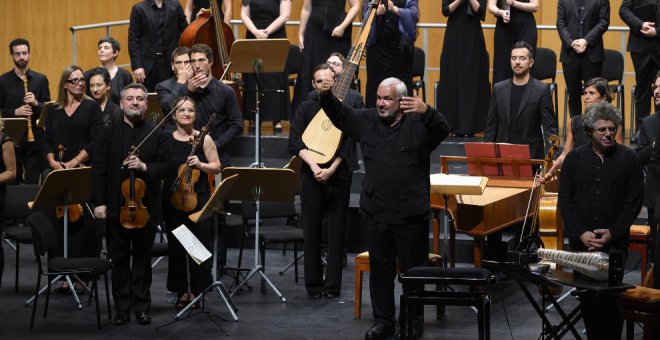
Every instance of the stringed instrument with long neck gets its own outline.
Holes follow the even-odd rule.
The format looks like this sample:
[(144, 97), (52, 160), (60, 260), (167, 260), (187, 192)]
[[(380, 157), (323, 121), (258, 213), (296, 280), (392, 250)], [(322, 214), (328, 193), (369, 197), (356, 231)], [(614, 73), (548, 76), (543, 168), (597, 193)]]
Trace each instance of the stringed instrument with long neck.
[[(333, 160), (341, 142), (342, 138), (342, 131), (334, 126), (322, 108), (309, 123), (302, 136), (302, 140), (309, 151), (314, 161), (318, 164), (326, 164)], [(335, 83), (332, 89), (333, 95), (338, 99), (343, 102), (348, 92), (355, 73), (364, 54), (366, 48), (366, 44), (376, 12), (378, 1), (372, 1), (368, 13), (362, 22), (360, 30), (356, 39), (343, 66), (343, 70), (340, 76)]]
[[(546, 192), (545, 184), (542, 184), (540, 188), (538, 206), (538, 212), (537, 216), (538, 222), (538, 231), (545, 248), (563, 250), (563, 221), (557, 206), (558, 200), (557, 193)], [(561, 141), (558, 136), (554, 135), (549, 137), (550, 143), (550, 147), (544, 160), (542, 175), (544, 179), (547, 171), (551, 168), (555, 151), (559, 148)]]

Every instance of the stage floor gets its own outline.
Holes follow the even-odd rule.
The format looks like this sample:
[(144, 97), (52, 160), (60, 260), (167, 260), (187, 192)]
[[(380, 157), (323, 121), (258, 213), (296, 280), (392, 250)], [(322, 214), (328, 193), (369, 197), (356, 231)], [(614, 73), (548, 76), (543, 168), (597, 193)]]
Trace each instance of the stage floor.
[[(174, 295), (166, 291), (167, 258), (160, 262), (153, 271), (151, 325), (141, 326), (136, 323), (133, 315), (130, 325), (114, 326), (107, 318), (104, 290), (100, 287), (102, 330), (97, 330), (94, 304), (75, 310), (72, 296), (52, 294), (47, 319), (43, 318), (44, 298), (39, 301), (34, 331), (29, 331), (30, 308), (23, 307), (23, 302), (32, 294), (36, 280), (36, 265), (30, 244), (21, 248), (19, 294), (14, 294), (14, 252), (5, 245), (5, 270), (0, 291), (0, 331), (3, 339), (34, 338), (61, 339), (81, 338), (110, 339), (184, 338), (189, 339), (224, 338), (224, 334), (205, 315), (198, 315), (161, 329), (155, 328), (170, 321), (177, 311), (173, 307)], [(354, 254), (350, 254), (344, 273), (341, 298), (313, 300), (307, 297), (301, 263), (299, 284), (295, 284), (293, 268), (281, 276), (277, 273), (293, 256), (291, 250), (283, 257), (281, 250), (269, 250), (267, 254), (267, 275), (288, 300), (283, 304), (273, 291), (269, 289), (267, 295), (260, 294), (260, 279), (254, 276), (249, 283), (253, 291), (244, 291), (233, 297), (238, 309), (238, 322), (218, 321), (220, 325), (229, 336), (238, 339), (363, 339), (366, 331), (373, 323), (369, 296), (368, 273), (364, 275), (361, 319), (354, 319)], [(496, 283), (491, 308), (491, 339), (537, 339), (541, 331), (541, 321), (514, 281), (510, 280)], [(435, 307), (427, 306), (425, 310), (425, 331), (423, 339), (439, 338), (454, 339), (477, 339), (476, 314), (466, 307), (447, 307), (446, 317), (436, 321)], [(229, 315), (216, 293), (207, 296), (207, 303), (217, 315), (228, 319)], [(634, 269), (626, 274), (624, 282), (639, 283), (639, 269)], [(577, 303), (572, 296), (561, 302), (564, 309), (571, 309)], [(628, 260), (628, 271), (639, 262), (633, 253)], [(229, 249), (229, 263), (236, 263), (237, 250)], [(248, 251), (244, 263), (253, 263), (253, 251)], [(551, 312), (548, 317), (554, 322), (560, 320), (556, 312)], [(221, 279), (228, 288), (232, 279), (225, 275)], [(642, 329), (636, 325), (636, 339), (641, 339)], [(531, 292), (539, 297), (538, 291), (532, 287)], [(397, 302), (401, 287), (397, 283)], [(584, 328), (581, 321), (578, 329)]]

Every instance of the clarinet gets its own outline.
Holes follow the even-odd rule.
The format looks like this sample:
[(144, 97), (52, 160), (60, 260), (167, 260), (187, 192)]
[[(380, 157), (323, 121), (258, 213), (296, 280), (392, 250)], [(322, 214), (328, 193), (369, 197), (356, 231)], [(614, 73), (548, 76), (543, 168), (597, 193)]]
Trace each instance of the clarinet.
[[(32, 117), (28, 117), (27, 120), (27, 141), (30, 142), (34, 142), (35, 140), (32, 128)], [(28, 83), (27, 70), (22, 77), (24, 92), (25, 95), (29, 92), (28, 87)]]

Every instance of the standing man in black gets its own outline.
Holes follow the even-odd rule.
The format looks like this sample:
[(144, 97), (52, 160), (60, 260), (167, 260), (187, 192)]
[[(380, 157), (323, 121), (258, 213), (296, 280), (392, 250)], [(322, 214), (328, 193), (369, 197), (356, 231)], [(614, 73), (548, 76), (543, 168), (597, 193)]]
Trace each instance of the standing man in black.
[[(651, 113), (650, 100), (652, 91), (651, 86), (653, 82), (655, 74), (660, 70), (660, 38), (657, 27), (660, 23), (644, 21), (635, 15), (633, 9), (658, 0), (623, 0), (619, 12), (620, 18), (630, 27), (627, 49), (630, 53), (634, 67), (636, 80), (635, 99), (636, 126), (641, 126), (643, 119)], [(636, 142), (638, 138), (638, 133), (631, 138), (631, 142)]]
[[(646, 117), (642, 122), (639, 132), (639, 140), (637, 144), (636, 149), (642, 163), (646, 169), (644, 200), (644, 204), (647, 208), (648, 214), (648, 220), (651, 231), (651, 239), (654, 245), (655, 245), (651, 252), (652, 261), (656, 264), (655, 268), (658, 268), (660, 253), (660, 238), (658, 238), (658, 223), (659, 219), (654, 216), (660, 212), (660, 209), (656, 209), (656, 205), (659, 203), (658, 196), (660, 193), (660, 151), (660, 142), (658, 140), (660, 125), (660, 114), (657, 113), (660, 108), (660, 71), (656, 75), (653, 94), (656, 110), (656, 114)], [(653, 286), (655, 288), (660, 288), (660, 275), (656, 275)]]
[[(302, 158), (304, 162), (300, 172), (302, 219), (303, 219), (305, 256), (304, 266), (305, 274), (305, 286), (310, 297), (315, 298), (322, 297), (335, 298), (340, 296), (342, 278), (342, 262), (345, 234), (348, 223), (348, 210), (352, 173), (358, 166), (354, 140), (350, 137), (343, 138), (335, 158), (327, 164), (317, 164), (313, 158), (312, 151), (308, 150), (302, 138), (303, 133), (320, 109), (318, 95), (313, 99), (302, 102), (298, 107), (291, 125), (291, 132), (289, 136), (289, 152)], [(312, 70), (313, 80), (312, 85), (317, 92), (328, 91), (334, 83), (335, 73), (328, 64), (320, 64)], [(327, 222), (327, 265), (324, 277), (321, 258), (322, 228), (324, 216)]]
[[(28, 68), (30, 57), (30, 45), (28, 41), (18, 37), (9, 43), (9, 51), (15, 65), (13, 69), (0, 76), (0, 109), (3, 118), (23, 117), (31, 119), (34, 142), (27, 142), (27, 135), (24, 135), (20, 142), (16, 153), (17, 181), (32, 184), (37, 184), (41, 173), (47, 166), (43, 153), (43, 129), (37, 127), (36, 122), (40, 115), (45, 102), (50, 101), (50, 96), (48, 79), (43, 75)], [(28, 92), (25, 93), (23, 78), (27, 76)]]
[(149, 92), (153, 92), (156, 84), (172, 76), (171, 68), (166, 59), (178, 45), (180, 36), (187, 24), (183, 10), (178, 0), (145, 0), (132, 6), (129, 27), (129, 52), (131, 64), (136, 81), (145, 85)]
[(174, 76), (161, 82), (156, 85), (156, 90), (160, 104), (164, 112), (167, 113), (173, 108), (174, 101), (177, 99), (172, 94), (176, 86), (184, 87), (187, 85), (187, 81), (192, 77), (193, 71), (190, 65), (190, 48), (183, 46), (182, 47), (178, 47), (171, 53), (171, 66)]
[[(622, 114), (608, 103), (598, 103), (590, 105), (583, 116), (583, 125), (592, 142), (573, 149), (566, 157), (562, 167), (558, 199), (558, 206), (562, 216), (565, 230), (572, 251), (601, 251), (611, 254), (616, 253), (627, 254), (629, 238), (629, 230), (641, 209), (643, 198), (643, 178), (641, 162), (633, 150), (615, 142), (615, 135), (622, 122)], [(578, 294), (588, 339), (619, 339), (623, 326), (623, 312), (620, 302), (621, 293), (598, 293), (587, 291)]]
[[(150, 289), (152, 280), (151, 263), (151, 252), (155, 235), (154, 220), (161, 216), (161, 180), (171, 166), (167, 134), (160, 129), (156, 129), (153, 134), (140, 146), (137, 155), (128, 157), (131, 147), (139, 145), (154, 128), (154, 124), (143, 119), (147, 108), (147, 90), (143, 85), (134, 83), (126, 86), (121, 92), (120, 106), (123, 112), (123, 120), (105, 129), (98, 138), (92, 163), (92, 202), (95, 206), (94, 213), (96, 218), (107, 219), (108, 236), (111, 240), (112, 249), (111, 254), (113, 264), (112, 279), (112, 290), (116, 314), (114, 320), (115, 325), (127, 324), (130, 320), (130, 314), (133, 310), (139, 324), (146, 325), (152, 321), (149, 312), (151, 302)], [(136, 229), (127, 229), (119, 222), (120, 209), (126, 203), (120, 189), (124, 180), (128, 179), (131, 170), (135, 177), (143, 180), (146, 186), (142, 201), (151, 217), (144, 227)]]
[(499, 82), (494, 85), (484, 135), (484, 142), (528, 144), (530, 148), (530, 156), (535, 159), (544, 159), (544, 136), (556, 134), (557, 128), (549, 86), (531, 77), (530, 70), (534, 63), (533, 57), (534, 53), (533, 48), (525, 42), (518, 42), (513, 45), (511, 53), (511, 65), (513, 72), (513, 78)]
[(190, 63), (193, 75), (181, 75), (191, 77), (184, 83), (177, 82), (171, 90), (160, 93), (159, 98), (163, 107), (173, 107), (177, 98), (188, 96), (195, 101), (198, 116), (194, 124), (195, 129), (200, 129), (206, 125), (213, 113), (217, 114), (209, 130), (218, 150), (223, 168), (231, 165), (229, 154), (226, 151), (230, 142), (242, 133), (242, 118), (234, 90), (213, 77), (211, 73), (211, 66), (214, 61), (212, 49), (204, 44), (195, 44), (190, 50)]
[[(402, 273), (414, 266), (427, 264), (428, 258), (428, 231), (431, 214), (430, 201), (430, 153), (449, 135), (450, 127), (448, 121), (441, 114), (417, 97), (407, 97), (407, 88), (400, 79), (388, 78), (381, 82), (377, 90), (376, 108), (356, 110), (344, 105), (327, 91), (321, 94), (321, 106), (334, 124), (345, 133), (361, 144), (365, 167), (365, 175), (360, 201), (361, 212), (365, 216), (370, 235), (369, 249), (370, 261), (370, 293), (375, 322), (365, 335), (366, 339), (386, 339), (394, 333), (395, 323), (394, 282), (397, 260)], [(415, 334), (420, 336), (423, 332), (423, 309), (416, 309)]]
[(582, 84), (592, 78), (601, 76), (604, 58), (603, 35), (607, 30), (609, 26), (610, 7), (609, 0), (559, 0), (557, 10), (557, 29), (562, 42), (560, 57), (569, 98), (570, 115), (573, 116), (582, 114), (581, 102), (582, 90)]

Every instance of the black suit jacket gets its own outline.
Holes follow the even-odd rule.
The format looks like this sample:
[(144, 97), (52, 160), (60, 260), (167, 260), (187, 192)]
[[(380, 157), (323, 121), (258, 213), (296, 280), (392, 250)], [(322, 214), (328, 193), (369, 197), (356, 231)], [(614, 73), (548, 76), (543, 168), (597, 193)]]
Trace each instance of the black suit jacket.
[[(657, 196), (660, 192), (660, 140), (657, 140), (658, 134), (658, 130), (660, 127), (660, 114), (656, 113), (647, 117), (643, 120), (639, 131), (640, 133), (638, 142), (635, 149), (646, 171), (644, 198), (644, 205), (649, 208), (653, 209), (657, 201)], [(654, 149), (653, 142), (657, 142)]]
[[(535, 159), (544, 159), (544, 135), (556, 134), (557, 126), (549, 86), (531, 77), (521, 99), (518, 111), (512, 122), (510, 113), (511, 101), (512, 78), (494, 84), (484, 134), (484, 141), (489, 142), (523, 144), (530, 144), (530, 156)], [(516, 133), (509, 135), (512, 127)], [(543, 134), (541, 128), (543, 126)]]
[(187, 24), (183, 10), (177, 0), (164, 0), (163, 5), (165, 9), (164, 31), (162, 35), (164, 51), (158, 51), (156, 29), (157, 31), (157, 24), (153, 8), (154, 0), (145, 0), (134, 5), (131, 11), (129, 29), (129, 40), (128, 44), (131, 66), (133, 70), (144, 68), (146, 75), (150, 71), (155, 61), (160, 56), (156, 53), (164, 53), (164, 57), (169, 60), (171, 52), (178, 46), (180, 36)]
[[(643, 21), (634, 14), (632, 9), (648, 3), (652, 3), (659, 0), (623, 0), (619, 12), (620, 18), (630, 27), (630, 32), (626, 51), (638, 53), (644, 52), (649, 53), (654, 52), (660, 54), (660, 35), (658, 35), (654, 38), (650, 38), (645, 36), (640, 33), (640, 29), (643, 23)], [(656, 23), (656, 31), (659, 31), (658, 23)]]
[[(578, 55), (571, 47), (571, 43), (577, 39), (583, 38), (587, 40), (588, 44), (585, 52), (591, 62), (595, 63), (604, 61), (604, 50), (602, 37), (609, 27), (610, 5), (608, 0), (585, 0), (582, 17), (582, 21), (578, 15), (578, 3), (574, 0), (559, 0), (557, 10), (557, 29), (562, 42), (560, 57), (561, 63), (571, 63), (577, 60)], [(582, 31), (580, 35), (580, 27)]]

